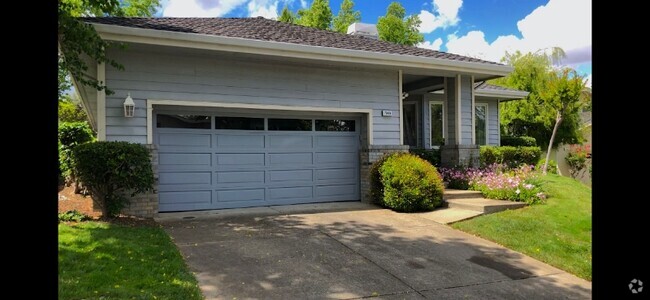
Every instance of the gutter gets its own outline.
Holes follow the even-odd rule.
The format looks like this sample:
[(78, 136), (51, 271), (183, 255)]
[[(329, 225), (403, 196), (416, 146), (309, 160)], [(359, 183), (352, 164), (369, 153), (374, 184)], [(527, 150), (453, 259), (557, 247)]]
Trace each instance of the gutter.
[(514, 100), (517, 99), (521, 99), (527, 97), (529, 94), (529, 92), (523, 91), (498, 90), (497, 90), (475, 89), (475, 95), (477, 96), (497, 98)]
[(278, 42), (190, 33), (138, 28), (94, 23), (89, 23), (94, 26), (96, 30), (103, 39), (112, 41), (137, 43), (222, 51), (299, 58), (326, 61), (354, 63), (373, 65), (432, 70), (443, 70), (464, 73), (482, 74), (497, 76), (506, 76), (514, 69), (509, 66), (468, 62), (426, 57), (373, 52)]

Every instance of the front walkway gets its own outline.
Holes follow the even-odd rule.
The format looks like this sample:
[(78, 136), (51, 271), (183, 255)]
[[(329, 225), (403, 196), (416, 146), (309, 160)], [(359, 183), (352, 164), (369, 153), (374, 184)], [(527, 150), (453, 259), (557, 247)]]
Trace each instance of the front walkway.
[(591, 299), (591, 283), (509, 249), (412, 214), (402, 214), (356, 202), (217, 211), (198, 213), (163, 214), (157, 219), (174, 240), (191, 269), (196, 275), (206, 299), (320, 299), (325, 298), (354, 299), (379, 295), (383, 299), (539, 299), (556, 298)]

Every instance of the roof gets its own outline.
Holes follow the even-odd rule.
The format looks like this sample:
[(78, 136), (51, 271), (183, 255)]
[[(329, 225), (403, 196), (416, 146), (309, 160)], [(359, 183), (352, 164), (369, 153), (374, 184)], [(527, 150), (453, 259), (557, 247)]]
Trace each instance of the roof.
[(490, 84), (484, 81), (480, 82), (475, 82), (474, 86), (476, 93), (479, 96), (499, 98), (506, 100), (507, 99), (511, 100), (520, 99), (526, 97), (529, 93), (529, 92), (496, 85)]
[(400, 45), (384, 41), (372, 39), (365, 37), (345, 34), (266, 19), (262, 17), (250, 18), (137, 18), (115, 17), (96, 17), (92, 18), (83, 18), (86, 22), (93, 23), (165, 31), (201, 34), (217, 36), (239, 38), (262, 41), (266, 41), (351, 50), (356, 50), (379, 53), (393, 54), (467, 62), (485, 65), (503, 65), (498, 63), (460, 55), (411, 46)]

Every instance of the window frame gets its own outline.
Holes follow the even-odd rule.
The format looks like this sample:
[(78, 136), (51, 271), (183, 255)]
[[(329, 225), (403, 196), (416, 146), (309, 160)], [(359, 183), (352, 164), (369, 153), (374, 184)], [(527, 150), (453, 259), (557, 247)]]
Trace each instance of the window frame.
[(428, 105), (429, 127), (429, 147), (432, 149), (439, 149), (441, 145), (433, 145), (432, 142), (433, 141), (432, 134), (432, 118), (431, 109), (433, 105), (442, 105), (442, 137), (444, 141), (443, 145), (446, 143), (447, 133), (446, 134), (447, 128), (446, 126), (447, 122), (447, 111), (445, 101), (441, 100), (430, 100)]
[[(476, 108), (480, 106), (486, 107), (485, 108), (485, 127), (484, 129), (485, 133), (485, 144), (483, 145), (489, 145), (489, 141), (488, 139), (489, 135), (488, 131), (489, 113), (489, 107), (488, 103), (475, 103), (474, 107), (474, 118), (476, 121)], [(478, 143), (478, 133), (476, 129), (477, 124), (475, 120), (474, 130), (474, 133), (476, 145), (482, 146)]]

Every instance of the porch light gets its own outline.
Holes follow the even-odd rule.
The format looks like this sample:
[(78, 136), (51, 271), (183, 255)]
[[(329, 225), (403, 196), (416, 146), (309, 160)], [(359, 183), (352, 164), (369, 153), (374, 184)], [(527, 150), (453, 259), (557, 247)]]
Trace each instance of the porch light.
[(135, 104), (129, 93), (128, 93), (127, 97), (124, 102), (124, 116), (127, 117), (132, 117), (134, 116)]

